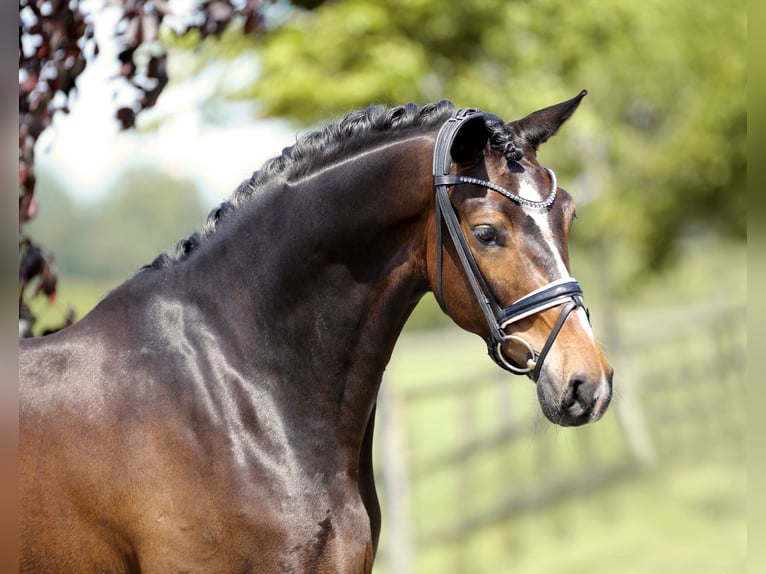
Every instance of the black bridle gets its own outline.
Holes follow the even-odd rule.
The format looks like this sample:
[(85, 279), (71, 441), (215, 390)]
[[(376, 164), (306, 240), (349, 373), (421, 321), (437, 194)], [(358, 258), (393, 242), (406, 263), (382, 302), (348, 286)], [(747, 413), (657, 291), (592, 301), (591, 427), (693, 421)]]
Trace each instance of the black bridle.
[[(543, 362), (569, 314), (578, 307), (585, 309), (580, 285), (571, 277), (556, 280), (522, 297), (507, 307), (501, 307), (493, 295), (478, 266), (460, 226), (459, 220), (449, 198), (448, 187), (460, 184), (471, 184), (480, 185), (499, 193), (522, 206), (538, 209), (547, 209), (554, 203), (557, 191), (555, 174), (546, 168), (552, 180), (552, 187), (548, 197), (541, 201), (535, 201), (524, 198), (490, 181), (449, 173), (451, 161), (451, 148), (456, 135), (466, 122), (484, 117), (484, 113), (472, 108), (457, 110), (441, 128), (437, 137), (433, 159), (433, 170), (435, 190), (437, 259), (436, 263), (437, 285), (436, 297), (442, 309), (446, 309), (442, 289), (442, 220), (446, 226), (478, 303), (486, 319), (490, 333), (487, 342), (489, 355), (501, 367), (516, 374), (529, 374), (534, 381), (538, 379)], [(560, 305), (564, 305), (543, 348), (538, 354), (526, 340), (516, 335), (505, 333), (505, 327), (537, 313)], [(502, 352), (502, 345), (509, 340), (518, 341), (528, 349), (529, 356), (525, 366), (516, 365)]]

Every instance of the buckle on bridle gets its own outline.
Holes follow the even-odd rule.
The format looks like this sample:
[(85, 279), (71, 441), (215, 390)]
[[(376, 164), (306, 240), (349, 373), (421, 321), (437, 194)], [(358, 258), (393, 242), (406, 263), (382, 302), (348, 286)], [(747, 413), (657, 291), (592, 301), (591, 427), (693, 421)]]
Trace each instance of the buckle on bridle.
[[(488, 349), (488, 353), (493, 360), (502, 368), (516, 374), (526, 374), (532, 371), (536, 368), (538, 355), (527, 341), (519, 336), (510, 334), (497, 341), (491, 338), (487, 339)], [(505, 343), (512, 340), (519, 342), (527, 348), (529, 355), (525, 367), (520, 367), (506, 359), (501, 347)]]

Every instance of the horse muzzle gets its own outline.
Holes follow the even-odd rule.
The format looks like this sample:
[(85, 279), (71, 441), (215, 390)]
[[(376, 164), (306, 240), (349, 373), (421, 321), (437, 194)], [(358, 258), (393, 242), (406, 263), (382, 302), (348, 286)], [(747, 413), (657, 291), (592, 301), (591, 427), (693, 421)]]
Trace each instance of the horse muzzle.
[(537, 393), (542, 412), (548, 420), (555, 424), (566, 427), (578, 426), (598, 421), (606, 411), (612, 398), (612, 387), (613, 371), (610, 367), (608, 372), (597, 376), (589, 376), (579, 373), (572, 375), (563, 388), (555, 384), (553, 378), (547, 372), (543, 373), (537, 383)]

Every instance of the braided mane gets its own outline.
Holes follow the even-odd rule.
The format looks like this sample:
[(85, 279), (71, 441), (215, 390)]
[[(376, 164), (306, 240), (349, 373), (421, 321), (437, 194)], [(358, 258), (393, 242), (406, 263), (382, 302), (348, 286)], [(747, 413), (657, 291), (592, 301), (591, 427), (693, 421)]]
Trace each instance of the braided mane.
[[(287, 180), (309, 173), (318, 166), (325, 165), (351, 148), (358, 149), (361, 144), (368, 143), (381, 134), (403, 131), (418, 128), (433, 128), (440, 125), (450, 117), (455, 108), (451, 101), (443, 100), (421, 106), (412, 103), (391, 107), (372, 105), (362, 110), (355, 110), (323, 128), (309, 132), (299, 138), (294, 145), (284, 149), (280, 155), (269, 160), (247, 180), (240, 184), (229, 199), (224, 201), (210, 212), (201, 230), (180, 241), (172, 254), (162, 253), (142, 269), (162, 269), (188, 257), (205, 241), (251, 197), (267, 185), (278, 180)], [(489, 135), (488, 145), (505, 156), (508, 161), (518, 161), (522, 156), (522, 151), (517, 145), (511, 132), (499, 117), (485, 113), (485, 121)]]

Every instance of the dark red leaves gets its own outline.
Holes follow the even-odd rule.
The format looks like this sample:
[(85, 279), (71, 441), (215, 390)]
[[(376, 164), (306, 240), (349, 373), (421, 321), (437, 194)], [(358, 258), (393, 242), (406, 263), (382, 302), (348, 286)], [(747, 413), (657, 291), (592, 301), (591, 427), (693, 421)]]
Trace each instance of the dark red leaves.
[[(35, 199), (34, 146), (39, 136), (51, 123), (55, 113), (67, 113), (70, 94), (76, 85), (76, 80), (88, 64), (87, 53), (99, 55), (99, 48), (94, 38), (93, 26), (80, 9), (81, 0), (19, 0), (19, 213), (20, 235), (20, 333), (28, 334), (34, 318), (24, 300), (27, 285), (36, 277), (39, 283), (32, 296), (43, 294), (53, 301), (56, 291), (56, 278), (49, 255), (22, 234), (22, 224), (34, 216), (37, 206)], [(133, 128), (140, 112), (154, 106), (169, 80), (167, 73), (167, 54), (157, 40), (164, 18), (171, 13), (168, 0), (122, 0), (123, 13), (115, 37), (121, 49), (118, 56), (120, 64), (119, 77), (130, 84), (137, 94), (135, 102), (116, 109), (116, 117), (123, 129)], [(245, 33), (252, 33), (262, 25), (260, 10), (264, 3), (275, 0), (197, 0), (187, 18), (188, 24), (181, 34), (196, 30), (201, 37), (221, 35), (232, 22), (240, 22)], [(136, 57), (141, 50), (146, 50), (150, 57)], [(21, 328), (21, 317), (27, 328)]]

